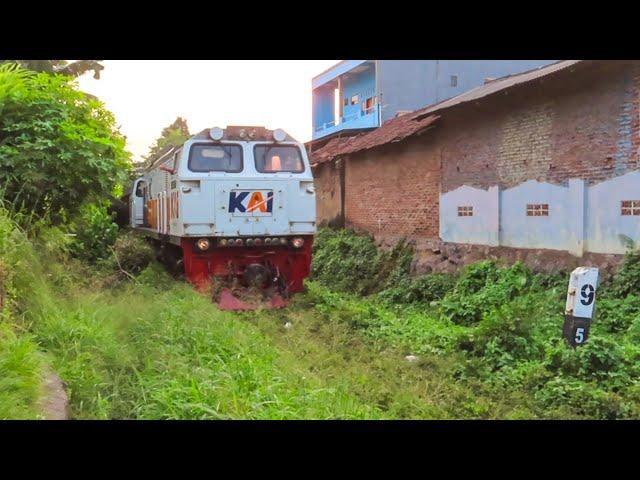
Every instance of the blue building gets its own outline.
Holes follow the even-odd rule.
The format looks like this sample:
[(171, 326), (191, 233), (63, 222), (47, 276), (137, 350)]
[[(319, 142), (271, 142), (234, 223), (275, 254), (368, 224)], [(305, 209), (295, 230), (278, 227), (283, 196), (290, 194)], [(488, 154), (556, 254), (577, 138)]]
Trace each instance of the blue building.
[(551, 60), (345, 60), (312, 78), (313, 140), (327, 138), (337, 133), (348, 134), (375, 128), (400, 113), (411, 111), (442, 101), (484, 84), (487, 78), (496, 78), (533, 69), (549, 64)]

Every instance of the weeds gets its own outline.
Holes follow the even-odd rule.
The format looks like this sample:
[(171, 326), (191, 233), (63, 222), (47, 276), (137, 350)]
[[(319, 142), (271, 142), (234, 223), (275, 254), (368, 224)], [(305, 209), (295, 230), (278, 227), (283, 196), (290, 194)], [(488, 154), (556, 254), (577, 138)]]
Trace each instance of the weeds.
[[(578, 349), (572, 349), (560, 338), (567, 277), (534, 274), (520, 262), (504, 268), (488, 260), (467, 266), (459, 276), (436, 274), (413, 278), (406, 275), (396, 278), (397, 286), (381, 290), (377, 298), (340, 295), (329, 290), (338, 290), (321, 276), (317, 277), (324, 287), (310, 285), (309, 294), (317, 310), (363, 332), (368, 337), (381, 340), (409, 352), (457, 360), (449, 372), (449, 381), (461, 381), (477, 394), (493, 403), (492, 409), (506, 408), (500, 415), (510, 418), (636, 418), (639, 414), (640, 370), (637, 366), (640, 356), (640, 298), (633, 294), (640, 285), (640, 253), (630, 251), (614, 280), (603, 285), (589, 343)], [(352, 233), (341, 231), (341, 244), (356, 245), (366, 241), (366, 237), (346, 240)], [(315, 246), (320, 251), (335, 248), (333, 243), (322, 244), (322, 240)], [(341, 272), (336, 255), (332, 269)], [(478, 414), (483, 410), (477, 406), (469, 408)], [(313, 262), (325, 261), (326, 253)]]
[(638, 279), (634, 254), (629, 255), (618, 276), (603, 288), (588, 344), (573, 350), (560, 337), (567, 278), (536, 275), (520, 263), (505, 267), (488, 261), (470, 265), (457, 276), (442, 274), (413, 277), (409, 275), (410, 250), (403, 244), (388, 252), (377, 251), (372, 239), (344, 231), (322, 231), (315, 244), (314, 279), (288, 310), (238, 314), (221, 312), (186, 283), (177, 282), (152, 260), (147, 245), (130, 235), (121, 235), (114, 245), (122, 266), (137, 278), (134, 283), (126, 277), (107, 282), (116, 269), (108, 259), (89, 266), (66, 254), (70, 240), (61, 229), (34, 228), (38, 238), (32, 240), (0, 213), (0, 268), (6, 297), (0, 323), (0, 418), (37, 418), (42, 375), (50, 365), (67, 383), (73, 418), (260, 419), (311, 418), (637, 418), (640, 413), (640, 298), (628, 292)]

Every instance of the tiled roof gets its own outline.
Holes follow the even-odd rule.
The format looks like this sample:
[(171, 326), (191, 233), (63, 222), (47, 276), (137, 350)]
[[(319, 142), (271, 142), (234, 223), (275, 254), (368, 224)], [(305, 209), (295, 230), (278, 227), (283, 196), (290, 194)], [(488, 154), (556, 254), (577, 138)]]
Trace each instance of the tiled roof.
[(382, 126), (371, 132), (367, 132), (351, 137), (338, 137), (331, 140), (325, 145), (316, 151), (311, 151), (312, 164), (322, 163), (330, 160), (339, 155), (349, 154), (374, 148), (381, 145), (398, 142), (411, 135), (417, 134), (431, 126), (439, 117), (434, 115), (423, 118), (419, 120), (415, 120), (412, 114), (406, 114), (384, 123)]

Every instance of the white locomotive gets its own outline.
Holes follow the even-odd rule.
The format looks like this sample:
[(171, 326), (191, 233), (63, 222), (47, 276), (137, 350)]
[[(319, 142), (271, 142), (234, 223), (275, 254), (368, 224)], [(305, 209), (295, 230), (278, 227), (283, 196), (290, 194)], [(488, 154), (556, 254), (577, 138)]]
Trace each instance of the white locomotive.
[(164, 255), (183, 270), (188, 280), (200, 286), (212, 276), (237, 277), (248, 283), (265, 285), (276, 282), (283, 291), (294, 292), (302, 290), (303, 279), (309, 275), (313, 236), (316, 231), (316, 200), (312, 174), (304, 146), (280, 129), (272, 131), (262, 127), (229, 126), (225, 129), (217, 128), (202, 131), (181, 145), (166, 152), (151, 164), (141, 177), (135, 180), (129, 201), (131, 227), (153, 239)]

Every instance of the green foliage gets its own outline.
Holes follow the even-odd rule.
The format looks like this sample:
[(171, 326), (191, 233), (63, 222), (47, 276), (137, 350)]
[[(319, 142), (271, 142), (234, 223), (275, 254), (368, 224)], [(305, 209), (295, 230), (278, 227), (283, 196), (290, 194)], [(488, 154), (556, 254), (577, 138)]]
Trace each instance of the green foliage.
[(99, 201), (110, 196), (121, 182), (125, 181), (130, 166), (129, 155), (125, 150), (125, 139), (116, 129), (114, 117), (100, 101), (79, 91), (75, 82), (68, 77), (43, 73), (33, 74), (10, 64), (0, 65), (0, 173), (1, 197), (8, 201), (14, 211), (24, 211), (43, 217), (48, 214), (54, 220), (64, 220), (87, 201)]
[(622, 298), (615, 298), (603, 297), (598, 300), (596, 312), (598, 323), (604, 327), (608, 332), (613, 333), (627, 331), (635, 319), (640, 317), (640, 297), (633, 295), (629, 295)]
[(25, 285), (25, 280), (29, 281), (30, 261), (33, 257), (31, 247), (24, 234), (0, 207), (0, 419), (28, 419), (39, 418), (41, 415), (38, 403), (42, 390), (42, 381), (46, 367), (46, 360), (33, 336), (24, 332), (24, 327), (20, 322), (20, 294)]
[[(325, 287), (310, 283), (308, 295), (316, 311), (362, 332), (369, 338), (402, 348), (407, 353), (436, 356), (451, 361), (450, 380), (460, 382), (472, 389), (483, 402), (470, 402), (463, 416), (485, 416), (491, 411), (502, 418), (637, 418), (640, 413), (640, 297), (635, 295), (638, 278), (638, 255), (630, 252), (614, 281), (601, 288), (589, 342), (580, 348), (570, 348), (561, 336), (568, 272), (552, 275), (534, 274), (521, 263), (503, 267), (487, 260), (469, 265), (457, 276), (443, 274), (429, 275), (413, 279), (402, 277), (395, 286), (383, 291), (376, 297), (363, 298), (334, 292), (341, 279), (319, 278)], [(330, 258), (334, 275), (340, 275), (343, 271), (338, 256)], [(323, 271), (323, 257), (316, 257), (314, 268)]]
[(163, 130), (160, 137), (154, 142), (145, 158), (148, 161), (153, 161), (164, 151), (171, 147), (180, 146), (191, 137), (186, 119), (178, 116), (174, 122)]
[(624, 354), (620, 346), (610, 338), (592, 335), (588, 342), (582, 347), (574, 349), (568, 349), (563, 346), (557, 346), (551, 350), (548, 360), (549, 369), (567, 376), (571, 376), (584, 379), (605, 380), (611, 379), (620, 380), (620, 374), (626, 375)]
[(555, 377), (544, 385), (545, 386), (534, 394), (535, 400), (552, 412), (558, 412), (552, 417), (561, 418), (594, 418), (608, 420), (613, 420), (623, 418), (637, 418), (637, 408), (629, 402), (624, 400), (619, 394), (600, 388), (596, 384), (573, 378), (563, 377)]
[[(216, 310), (207, 295), (198, 294), (189, 285), (175, 281), (155, 262), (138, 261), (150, 253), (145, 243), (131, 234), (121, 235), (113, 246), (124, 268), (138, 274), (135, 282), (104, 283), (105, 271), (62, 255), (69, 242), (63, 228), (34, 226), (31, 241), (22, 230), (0, 213), (0, 271), (8, 301), (0, 319), (0, 418), (35, 418), (42, 376), (48, 359), (68, 385), (73, 418), (586, 418), (609, 419), (640, 417), (640, 296), (615, 296), (610, 285), (601, 296), (588, 343), (574, 350), (561, 337), (566, 277), (536, 275), (520, 264), (505, 266), (483, 261), (465, 268), (459, 276), (441, 274), (409, 278), (406, 246), (385, 253), (371, 250), (372, 241), (349, 232), (321, 231), (315, 247), (323, 254), (313, 260), (317, 281), (308, 282), (307, 293), (296, 296), (288, 309), (236, 314)], [(364, 282), (349, 254), (362, 250), (377, 267), (375, 283)], [(353, 288), (331, 275), (346, 275), (360, 286)], [(319, 260), (333, 263), (326, 270)], [(359, 292), (380, 292), (364, 297)]]
[(91, 203), (83, 205), (80, 211), (78, 217), (72, 224), (71, 228), (76, 236), (71, 246), (72, 253), (82, 259), (92, 262), (112, 255), (112, 247), (116, 241), (118, 231), (118, 227), (114, 222), (113, 215), (109, 213), (106, 205), (101, 205)]
[(513, 366), (518, 361), (535, 358), (543, 352), (542, 345), (536, 345), (534, 338), (534, 326), (537, 319), (537, 312), (531, 307), (535, 307), (535, 303), (531, 297), (525, 296), (497, 306), (484, 314), (479, 322), (474, 328), (470, 328), (465, 335), (461, 335), (458, 340), (460, 348), (469, 351), (472, 355), (482, 357), (486, 364), (495, 370), (509, 365)]
[(397, 282), (408, 274), (412, 253), (410, 248), (403, 242), (398, 243), (391, 251), (378, 250), (372, 237), (357, 234), (350, 230), (343, 230), (321, 229), (315, 239), (314, 245), (312, 277), (338, 291), (357, 293), (363, 295), (375, 293)]
[(93, 60), (81, 60), (70, 63), (65, 60), (5, 60), (0, 62), (0, 65), (4, 63), (9, 63), (16, 64), (27, 70), (32, 70), (36, 72), (43, 72), (52, 74), (57, 73), (77, 77), (88, 71), (94, 71), (94, 79), (100, 79), (100, 71), (105, 68), (97, 61)]
[(29, 419), (38, 418), (40, 414), (37, 407), (37, 403), (41, 395), (44, 366), (43, 355), (38, 350), (38, 346), (31, 335), (19, 334), (6, 323), (0, 323), (0, 419)]
[(519, 262), (508, 268), (499, 269), (493, 261), (484, 261), (465, 267), (454, 289), (447, 294), (441, 302), (442, 314), (455, 323), (466, 325), (472, 325), (481, 320), (483, 315), (498, 307), (507, 303), (525, 291), (531, 285), (532, 277), (531, 271), (523, 264)]
[(380, 298), (391, 304), (405, 304), (420, 303), (425, 304), (442, 299), (449, 291), (453, 289), (456, 283), (455, 277), (449, 274), (436, 273), (422, 276), (413, 279), (408, 277), (401, 278), (395, 285), (379, 293)]
[(611, 287), (611, 293), (617, 297), (624, 297), (628, 295), (636, 295), (640, 294), (640, 250), (629, 250), (626, 255), (622, 267), (613, 280)]
[(325, 284), (329, 284), (337, 291), (356, 292), (360, 294), (369, 293), (374, 287), (378, 272), (377, 267), (378, 251), (371, 237), (359, 236), (348, 230), (336, 230), (324, 229), (319, 232), (315, 239), (313, 256), (312, 277)]
[(113, 248), (113, 252), (115, 256), (114, 261), (116, 261), (118, 267), (132, 274), (139, 274), (154, 261), (155, 253), (148, 241), (139, 235), (131, 231), (121, 234), (116, 240)]

